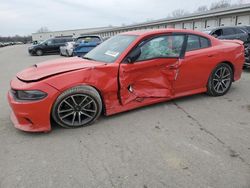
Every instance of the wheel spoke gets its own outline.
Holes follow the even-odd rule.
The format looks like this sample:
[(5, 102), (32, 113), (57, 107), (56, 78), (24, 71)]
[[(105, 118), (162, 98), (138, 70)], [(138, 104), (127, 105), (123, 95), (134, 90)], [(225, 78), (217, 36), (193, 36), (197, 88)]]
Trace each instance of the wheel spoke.
[(73, 109), (74, 108), (68, 101), (64, 100), (65, 103)]
[(62, 113), (74, 111), (73, 110), (72, 108), (68, 109), (59, 111), (59, 113)]
[(75, 102), (74, 96), (71, 96), (71, 98), (75, 106), (77, 105), (76, 100)]
[(88, 97), (86, 95), (79, 105), (80, 106), (83, 104)]
[(74, 125), (75, 120), (76, 116), (76, 112), (74, 112), (71, 124)]
[(91, 112), (95, 113), (96, 111), (97, 110), (85, 109), (86, 108), (82, 109), (84, 111)]
[(87, 106), (93, 102), (92, 98), (89, 102), (82, 107), (83, 109)]
[(221, 77), (217, 74), (218, 70), (215, 74), (216, 77), (219, 78)]
[(224, 76), (226, 69), (224, 68), (222, 69), (221, 78)]
[(222, 90), (220, 91), (223, 91), (223, 87), (221, 83), (219, 83), (218, 90), (219, 93), (221, 88)]
[(82, 111), (80, 113), (84, 115), (85, 116), (90, 117), (88, 118), (92, 118), (94, 117)]
[(60, 118), (63, 119), (75, 113), (76, 112), (72, 112), (70, 113), (69, 113), (65, 115), (62, 117)]
[(221, 82), (224, 87), (225, 90), (227, 88), (227, 86), (223, 81)]
[(230, 78), (226, 78), (228, 79), (224, 79), (221, 81), (230, 81), (232, 79)]
[(78, 112), (78, 119), (80, 125), (81, 123), (81, 114), (82, 113)]
[(217, 83), (214, 87), (214, 88), (216, 91), (219, 85), (219, 82), (217, 82)]

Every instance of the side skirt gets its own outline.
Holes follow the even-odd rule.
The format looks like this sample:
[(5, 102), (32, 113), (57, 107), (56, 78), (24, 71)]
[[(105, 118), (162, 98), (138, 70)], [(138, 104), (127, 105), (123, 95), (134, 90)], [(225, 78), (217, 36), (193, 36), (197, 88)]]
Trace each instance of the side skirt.
[(134, 109), (139, 108), (150, 105), (158, 103), (163, 102), (169, 101), (174, 99), (186, 96), (188, 96), (196, 94), (203, 93), (207, 91), (207, 88), (199, 88), (201, 89), (197, 89), (177, 94), (172, 97), (168, 98), (139, 98), (125, 105), (120, 105), (114, 108), (110, 109), (106, 109), (106, 111), (105, 115), (108, 116), (116, 114), (123, 112), (129, 111)]

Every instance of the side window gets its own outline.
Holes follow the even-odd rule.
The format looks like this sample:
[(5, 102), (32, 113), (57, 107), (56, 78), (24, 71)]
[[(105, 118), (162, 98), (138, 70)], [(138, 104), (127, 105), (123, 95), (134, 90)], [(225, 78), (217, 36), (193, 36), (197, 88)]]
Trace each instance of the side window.
[(212, 37), (213, 36), (216, 38), (221, 36), (222, 34), (222, 29), (218, 29), (216, 30), (212, 33)]
[(232, 28), (224, 28), (223, 31), (223, 35), (227, 36), (228, 35), (234, 35), (235, 33), (234, 29)]
[(52, 40), (48, 40), (47, 43), (47, 45), (54, 45), (55, 41), (54, 43), (54, 40), (50, 39)]
[(206, 48), (210, 47), (211, 45), (210, 41), (207, 38), (195, 35), (188, 35), (187, 47), (186, 51), (190, 51)]
[(54, 42), (56, 44), (60, 43), (60, 39), (55, 39)]
[(200, 41), (198, 36), (194, 35), (189, 35), (188, 37), (187, 46), (187, 50), (185, 51), (190, 51), (198, 49), (200, 49)]
[(241, 34), (245, 33), (245, 32), (238, 28), (236, 28), (234, 29), (236, 34)]
[(171, 57), (178, 58), (180, 55), (182, 48), (184, 40), (184, 35), (170, 35), (168, 36), (163, 36), (157, 37), (145, 42), (142, 42), (140, 47), (139, 45), (140, 50), (141, 48), (141, 53), (137, 61), (141, 61), (146, 60), (157, 58), (166, 58)]
[(201, 48), (207, 48), (211, 46), (209, 45), (211, 45), (209, 40), (207, 38), (201, 37), (200, 38), (200, 42)]
[(67, 39), (62, 39), (60, 42), (60, 43), (65, 44), (67, 41)]

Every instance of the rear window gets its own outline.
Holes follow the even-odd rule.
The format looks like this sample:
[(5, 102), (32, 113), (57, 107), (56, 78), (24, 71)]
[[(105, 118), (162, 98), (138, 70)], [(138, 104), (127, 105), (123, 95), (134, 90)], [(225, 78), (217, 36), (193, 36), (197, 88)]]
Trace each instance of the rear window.
[(207, 38), (201, 37), (200, 38), (200, 42), (201, 48), (206, 48), (210, 46), (210, 42)]
[(242, 29), (238, 28), (235, 28), (235, 33), (237, 34), (241, 34), (245, 33)]
[(211, 44), (210, 40), (204, 37), (195, 35), (188, 35), (187, 47), (186, 51), (191, 51), (200, 49), (207, 48), (211, 46)]
[(95, 36), (90, 36), (88, 37), (89, 36), (85, 37), (78, 38), (76, 42), (78, 43), (85, 42), (97, 42), (95, 43), (101, 42), (101, 39), (99, 37)]
[(195, 50), (200, 48), (200, 44), (199, 37), (194, 35), (189, 35), (188, 38), (187, 47), (187, 51), (190, 51)]

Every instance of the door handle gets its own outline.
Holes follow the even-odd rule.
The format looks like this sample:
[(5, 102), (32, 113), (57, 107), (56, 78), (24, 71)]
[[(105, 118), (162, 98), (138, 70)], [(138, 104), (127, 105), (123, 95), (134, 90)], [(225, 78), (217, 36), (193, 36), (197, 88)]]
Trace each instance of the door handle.
[(208, 55), (208, 57), (214, 57), (215, 55), (216, 54), (212, 54)]
[(177, 65), (170, 65), (167, 67), (171, 70), (178, 68), (175, 66)]
[(178, 63), (174, 63), (176, 64), (168, 65), (167, 68), (171, 70), (175, 69), (179, 69), (177, 68), (181, 65)]

